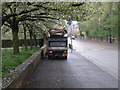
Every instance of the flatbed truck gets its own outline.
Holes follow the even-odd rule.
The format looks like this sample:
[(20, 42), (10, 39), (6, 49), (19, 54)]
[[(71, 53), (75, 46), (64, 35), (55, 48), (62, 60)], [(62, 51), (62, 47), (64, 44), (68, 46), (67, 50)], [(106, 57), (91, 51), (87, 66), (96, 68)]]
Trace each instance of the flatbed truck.
[[(67, 36), (63, 36), (68, 33), (65, 33), (67, 32), (62, 29), (57, 29), (55, 28), (53, 29), (54, 28), (50, 29), (49, 33), (50, 31), (50, 36), (48, 38), (48, 59), (52, 59), (55, 58), (59, 59), (63, 59), (67, 60), (68, 52), (68, 40)], [(52, 29), (53, 31), (54, 32), (51, 31)]]

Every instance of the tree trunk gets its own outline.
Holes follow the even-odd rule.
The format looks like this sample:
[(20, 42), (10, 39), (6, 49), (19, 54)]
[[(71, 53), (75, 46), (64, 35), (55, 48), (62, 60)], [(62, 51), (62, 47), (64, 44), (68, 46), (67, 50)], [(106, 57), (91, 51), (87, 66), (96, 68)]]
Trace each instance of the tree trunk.
[(13, 39), (13, 53), (16, 54), (14, 55), (19, 54), (19, 43), (18, 30), (18, 23), (15, 24), (15, 22), (12, 27), (12, 31)]
[(48, 38), (46, 34), (44, 34), (43, 37), (43, 45), (47, 45), (47, 47), (46, 47), (48, 50)]
[(111, 29), (109, 27), (109, 43), (112, 43), (112, 38)]
[(37, 43), (36, 36), (35, 33), (33, 36), (34, 40), (34, 46), (37, 47)]
[(23, 24), (24, 32), (24, 38), (25, 50), (27, 50), (27, 42), (26, 37), (27, 39), (26, 34), (26, 29), (25, 24)]
[(30, 49), (32, 50), (33, 49), (33, 45), (32, 34), (32, 30), (29, 30), (30, 40)]

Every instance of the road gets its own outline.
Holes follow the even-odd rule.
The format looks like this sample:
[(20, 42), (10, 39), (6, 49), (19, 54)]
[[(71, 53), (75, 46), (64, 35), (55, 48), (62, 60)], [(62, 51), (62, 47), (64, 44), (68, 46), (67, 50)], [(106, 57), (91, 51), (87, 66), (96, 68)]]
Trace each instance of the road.
[[(89, 59), (82, 55), (81, 56), (80, 48), (75, 50), (76, 46), (74, 45), (74, 50), (71, 54), (71, 52), (69, 49), (68, 59), (66, 60), (49, 60), (46, 58), (43, 59), (39, 64), (39, 65), (30, 79), (27, 83), (26, 82), (25, 88), (117, 88), (118, 86), (118, 81), (115, 77), (99, 67), (94, 63), (89, 60)], [(83, 41), (76, 40), (72, 42), (75, 44), (78, 43), (84, 43), (84, 41)], [(80, 44), (78, 45), (82, 46)]]
[(113, 44), (101, 42), (92, 41), (86, 40), (81, 40), (77, 39), (75, 40), (71, 40), (73, 41), (73, 45), (74, 53), (79, 53), (86, 57), (87, 59), (95, 64), (104, 70), (111, 74), (118, 79), (118, 46), (117, 44)]

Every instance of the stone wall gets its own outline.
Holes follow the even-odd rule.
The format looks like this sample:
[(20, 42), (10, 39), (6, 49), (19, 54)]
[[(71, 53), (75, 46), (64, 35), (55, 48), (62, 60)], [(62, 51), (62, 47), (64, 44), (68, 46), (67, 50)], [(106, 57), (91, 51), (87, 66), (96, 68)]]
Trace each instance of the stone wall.
[[(105, 42), (109, 42), (109, 37), (85, 37), (84, 39), (88, 40), (92, 40)], [(112, 43), (118, 43), (118, 38), (112, 38)], [(82, 39), (78, 34), (77, 38)]]
[(42, 57), (43, 53), (47, 52), (45, 51), (46, 49), (46, 45), (45, 45), (43, 46), (34, 54), (24, 62), (20, 65), (14, 69), (10, 71), (10, 75), (8, 77), (4, 78), (3, 77), (2, 83), (2, 87), (3, 89), (12, 88), (23, 88), (27, 81), (31, 76), (34, 71), (38, 65)]

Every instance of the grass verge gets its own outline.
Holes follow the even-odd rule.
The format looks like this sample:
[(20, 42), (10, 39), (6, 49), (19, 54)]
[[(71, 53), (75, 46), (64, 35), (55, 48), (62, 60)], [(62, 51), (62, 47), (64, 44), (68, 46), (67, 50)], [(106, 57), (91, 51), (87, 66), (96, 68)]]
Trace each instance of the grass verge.
[(30, 50), (28, 47), (28, 51), (27, 49), (26, 51), (24, 47), (20, 47), (20, 54), (18, 55), (13, 55), (13, 48), (2, 48), (2, 76), (3, 78), (7, 76), (9, 73), (10, 69), (14, 68), (21, 64), (23, 62), (28, 58), (39, 49), (38, 47), (34, 47), (33, 50)]

